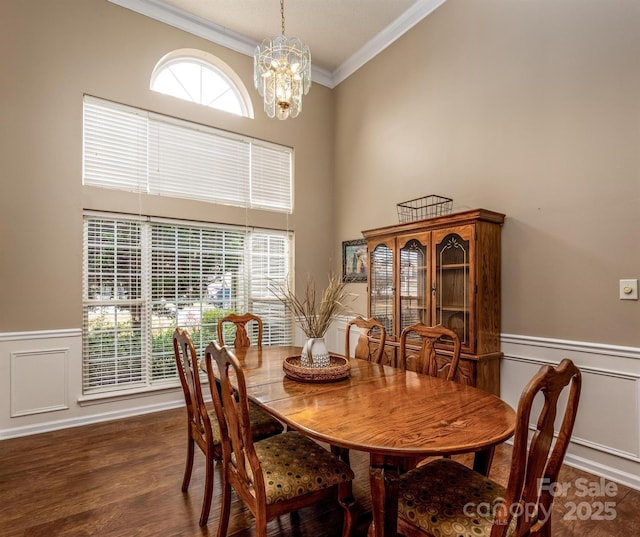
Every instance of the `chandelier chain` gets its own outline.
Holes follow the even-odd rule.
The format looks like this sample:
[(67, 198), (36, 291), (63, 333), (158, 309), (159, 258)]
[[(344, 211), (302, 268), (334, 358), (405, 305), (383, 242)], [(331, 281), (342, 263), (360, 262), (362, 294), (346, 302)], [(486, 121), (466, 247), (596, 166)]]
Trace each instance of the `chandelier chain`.
[(285, 23), (284, 4), (284, 0), (280, 0), (281, 8), (281, 26), (282, 34), (284, 37), (285, 33)]

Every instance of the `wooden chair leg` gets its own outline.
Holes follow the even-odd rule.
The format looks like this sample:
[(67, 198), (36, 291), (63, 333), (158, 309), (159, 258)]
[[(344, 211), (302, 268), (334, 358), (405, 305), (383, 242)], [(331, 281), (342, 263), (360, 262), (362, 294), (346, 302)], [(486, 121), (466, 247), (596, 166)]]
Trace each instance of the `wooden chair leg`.
[(221, 508), (218, 532), (217, 537), (226, 537), (227, 534), (230, 515), (231, 497), (231, 485), (227, 481), (223, 475), (222, 479), (221, 504)]
[(185, 470), (181, 490), (183, 492), (187, 492), (190, 482), (192, 471), (194, 459), (194, 451), (195, 443), (189, 432), (187, 447), (187, 456), (185, 466)]
[(199, 524), (204, 527), (207, 523), (209, 515), (212, 499), (214, 484), (214, 470), (215, 462), (213, 456), (207, 452), (206, 456), (205, 467), (205, 482), (203, 502)]
[[(256, 537), (267, 537), (267, 524), (266, 513), (262, 509), (258, 509), (258, 511), (255, 515), (256, 533)], [(223, 537), (222, 535), (217, 537)]]

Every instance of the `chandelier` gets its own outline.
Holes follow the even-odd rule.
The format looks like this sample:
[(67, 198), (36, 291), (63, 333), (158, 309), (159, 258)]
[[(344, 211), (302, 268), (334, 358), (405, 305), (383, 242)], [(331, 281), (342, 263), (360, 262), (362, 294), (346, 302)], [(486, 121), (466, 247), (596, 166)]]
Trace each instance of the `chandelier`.
[(259, 94), (264, 100), (264, 110), (269, 118), (276, 117), (281, 120), (297, 117), (302, 109), (302, 97), (308, 93), (311, 85), (311, 57), (309, 47), (296, 37), (286, 39), (285, 31), (284, 0), (280, 0), (281, 10), (281, 23), (282, 35), (270, 39), (266, 39), (256, 48), (254, 56), (254, 84)]

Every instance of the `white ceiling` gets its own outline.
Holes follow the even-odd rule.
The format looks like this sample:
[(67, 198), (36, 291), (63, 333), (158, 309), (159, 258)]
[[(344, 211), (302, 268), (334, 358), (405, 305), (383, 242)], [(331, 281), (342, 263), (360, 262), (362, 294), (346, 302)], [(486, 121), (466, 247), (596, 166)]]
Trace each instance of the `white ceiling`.
[[(296, 36), (306, 43), (311, 51), (313, 70), (313, 81), (330, 87), (334, 87), (447, 0), (285, 0), (285, 32), (288, 37)], [(242, 53), (252, 55), (256, 45), (264, 39), (281, 34), (280, 0), (108, 0), (111, 2), (166, 23)]]

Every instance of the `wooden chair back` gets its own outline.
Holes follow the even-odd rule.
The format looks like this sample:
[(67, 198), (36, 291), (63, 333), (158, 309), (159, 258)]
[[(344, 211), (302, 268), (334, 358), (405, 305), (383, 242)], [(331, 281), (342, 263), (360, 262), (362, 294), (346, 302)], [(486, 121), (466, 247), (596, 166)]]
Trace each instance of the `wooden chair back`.
[[(465, 465), (450, 459), (437, 459), (420, 466), (402, 475), (399, 483), (400, 495), (398, 510), (398, 533), (406, 537), (432, 537), (436, 535), (486, 535), (493, 537), (551, 536), (552, 504), (557, 491), (557, 479), (574, 427), (581, 390), (581, 373), (571, 360), (565, 359), (557, 367), (543, 366), (524, 388), (518, 405), (511, 465), (506, 488)], [(484, 504), (489, 508), (483, 514), (473, 508)], [(559, 423), (559, 431), (553, 431)]]
[(257, 346), (262, 346), (263, 328), (263, 323), (260, 317), (251, 313), (246, 313), (242, 315), (236, 314), (230, 314), (222, 318), (218, 323), (217, 328), (218, 340), (221, 346), (225, 346), (224, 335), (224, 323), (234, 323), (236, 330), (233, 346), (236, 350), (249, 348), (251, 345), (251, 341), (247, 333), (246, 326), (250, 321), (257, 323), (258, 329)]
[(198, 367), (197, 353), (188, 331), (180, 328), (176, 328), (173, 337), (174, 353), (185, 400), (192, 438), (205, 453), (207, 444), (212, 439), (212, 430), (210, 418), (204, 401)]
[[(223, 484), (218, 537), (226, 537), (230, 520), (231, 492), (232, 487), (256, 518), (256, 537), (267, 537), (267, 522), (283, 514), (293, 512), (303, 507), (336, 498), (345, 511), (342, 537), (349, 537), (353, 522), (355, 501), (352, 496), (351, 482), (354, 476), (352, 471), (345, 463), (309, 438), (296, 431), (289, 431), (269, 438), (254, 442), (250, 430), (250, 414), (246, 383), (241, 365), (233, 352), (213, 341), (204, 352), (210, 386), (219, 381), (219, 390), (212, 389), (212, 397), (220, 425), (222, 438)], [(307, 457), (314, 462), (309, 464)]]
[[(564, 359), (557, 367), (545, 366), (532, 378), (523, 391), (519, 401), (510, 472), (504, 501), (498, 509), (490, 537), (500, 537), (506, 534), (514, 512), (521, 512), (522, 516), (517, 517), (514, 535), (540, 534), (550, 535), (550, 518), (555, 484), (569, 444), (576, 418), (581, 389), (581, 371), (568, 359)], [(559, 412), (558, 404), (560, 396), (568, 385), (569, 391), (559, 430), (554, 444), (554, 428)], [(535, 398), (540, 392), (544, 397), (544, 403), (534, 422), (531, 416)], [(536, 424), (533, 434), (529, 440), (530, 424)], [(534, 510), (539, 516), (530, 516)]]
[[(215, 342), (211, 342), (205, 350), (205, 358), (210, 385), (214, 386), (218, 381), (218, 390), (212, 390), (212, 397), (215, 409), (219, 419), (223, 446), (223, 464), (228, 464), (230, 483), (242, 497), (254, 489), (257, 502), (266, 502), (264, 496), (264, 479), (260, 467), (260, 463), (255, 450), (252, 437), (246, 384), (242, 368), (236, 356), (225, 347), (221, 347)], [(235, 379), (235, 389), (231, 379)]]
[(174, 355), (186, 405), (188, 435), (187, 456), (182, 486), (182, 491), (187, 492), (193, 467), (194, 453), (194, 442), (205, 455), (205, 489), (199, 525), (204, 526), (208, 519), (212, 497), (214, 476), (213, 472), (215, 460), (220, 460), (222, 456), (221, 444), (218, 440), (214, 441), (214, 427), (218, 436), (218, 424), (212, 422), (204, 401), (199, 373), (197, 354), (191, 338), (187, 330), (176, 328), (173, 337)]
[[(374, 318), (365, 319), (359, 316), (349, 321), (346, 326), (345, 349), (345, 355), (350, 358), (350, 335), (352, 327), (355, 326), (359, 329), (359, 337), (354, 352), (354, 357), (367, 360), (378, 364), (382, 363), (384, 354), (384, 347), (386, 339), (386, 331), (383, 324), (378, 321)], [(373, 343), (372, 338), (377, 339), (376, 344)]]
[[(435, 345), (444, 338), (449, 338), (453, 343), (453, 352), (448, 367), (448, 371), (446, 376), (447, 380), (454, 380), (457, 372), (460, 356), (461, 346), (459, 338), (453, 331), (446, 328), (441, 325), (429, 326), (422, 323), (417, 323), (407, 327), (402, 332), (400, 338), (400, 344), (398, 364), (401, 369), (409, 369), (420, 373), (429, 375), (434, 377), (438, 375), (438, 367), (436, 359), (436, 349)], [(407, 336), (412, 333), (417, 334), (421, 339), (421, 346), (417, 355), (408, 354), (407, 343)]]

